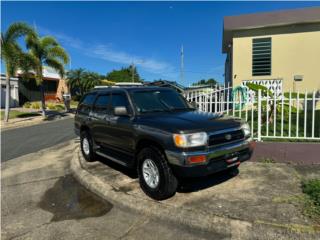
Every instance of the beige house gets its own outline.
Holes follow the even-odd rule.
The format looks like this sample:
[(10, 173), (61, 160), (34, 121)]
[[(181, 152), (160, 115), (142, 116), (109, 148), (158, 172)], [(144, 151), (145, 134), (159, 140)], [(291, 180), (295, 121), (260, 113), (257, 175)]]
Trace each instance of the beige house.
[(224, 18), (223, 41), (222, 51), (227, 54), (225, 65), (225, 82), (235, 86), (251, 82), (261, 84), (266, 86), (270, 89), (277, 92), (298, 91), (307, 91), (320, 90), (320, 7), (300, 9), (234, 16), (228, 16)]

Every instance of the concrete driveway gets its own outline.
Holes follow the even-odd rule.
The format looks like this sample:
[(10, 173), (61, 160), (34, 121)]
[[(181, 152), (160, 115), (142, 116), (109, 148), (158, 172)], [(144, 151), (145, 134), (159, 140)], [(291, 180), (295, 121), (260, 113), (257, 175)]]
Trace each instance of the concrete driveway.
[[(126, 169), (105, 159), (99, 158), (97, 162), (87, 163), (83, 158), (78, 151), (72, 161), (71, 168), (77, 179), (89, 189), (108, 201), (122, 205), (141, 212), (147, 213), (168, 221), (190, 226), (194, 228), (215, 232), (236, 239), (320, 239), (319, 225), (302, 214), (301, 206), (284, 200), (302, 194), (300, 184), (302, 176), (292, 165), (276, 163), (263, 163), (247, 162), (241, 165), (239, 171), (231, 174), (225, 172), (202, 178), (191, 179), (182, 183), (176, 195), (168, 200), (157, 202), (150, 199), (140, 189), (135, 172)], [(312, 174), (320, 176), (320, 168), (312, 167)]]

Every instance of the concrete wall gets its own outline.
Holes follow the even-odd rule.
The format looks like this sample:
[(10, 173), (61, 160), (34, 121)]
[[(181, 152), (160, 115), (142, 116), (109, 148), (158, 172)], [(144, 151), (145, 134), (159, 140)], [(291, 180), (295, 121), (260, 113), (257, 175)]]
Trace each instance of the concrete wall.
[[(232, 49), (233, 50), (232, 59), (232, 76), (234, 86), (240, 85), (243, 80), (283, 79), (283, 91), (295, 90), (304, 91), (306, 89), (309, 91), (320, 89), (320, 24), (310, 24), (308, 25), (298, 25), (265, 29), (247, 30), (238, 32), (234, 34)], [(272, 72), (270, 76), (252, 76), (252, 39), (260, 37), (272, 37), (272, 68)], [(303, 81), (294, 83), (294, 75), (303, 75)]]
[[(16, 78), (12, 78), (10, 81), (10, 107), (18, 107), (19, 105), (19, 98), (18, 83), (18, 79)], [(4, 108), (5, 106), (6, 85), (5, 77), (6, 76), (1, 76), (1, 108)]]

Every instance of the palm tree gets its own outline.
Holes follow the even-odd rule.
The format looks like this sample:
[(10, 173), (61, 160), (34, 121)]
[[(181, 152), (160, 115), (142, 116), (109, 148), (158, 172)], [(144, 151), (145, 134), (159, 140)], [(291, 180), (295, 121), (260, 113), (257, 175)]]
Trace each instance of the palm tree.
[(78, 88), (79, 90), (79, 95), (82, 96), (83, 92), (83, 86), (82, 82), (84, 78), (85, 70), (86, 69), (80, 68), (72, 70), (71, 70), (67, 72), (67, 84), (68, 84), (70, 89), (73, 89)]
[(101, 77), (98, 73), (92, 72), (85, 72), (83, 78), (83, 88), (86, 92), (98, 85), (101, 85)]
[(55, 38), (50, 36), (39, 37), (38, 35), (29, 35), (26, 39), (27, 47), (29, 51), (32, 61), (33, 69), (35, 73), (35, 78), (37, 83), (40, 87), (42, 107), (42, 114), (44, 118), (46, 114), (44, 89), (43, 76), (43, 67), (46, 66), (50, 67), (57, 71), (62, 78), (65, 72), (64, 65), (68, 63), (69, 59), (68, 55), (65, 51), (59, 44)]
[(5, 115), (4, 119), (7, 123), (9, 118), (10, 104), (10, 78), (15, 75), (19, 67), (21, 60), (22, 54), (22, 50), (18, 44), (17, 39), (24, 36), (29, 35), (31, 36), (35, 34), (33, 29), (25, 23), (19, 22), (11, 24), (5, 33), (1, 33), (1, 58), (4, 62), (6, 70), (6, 86)]

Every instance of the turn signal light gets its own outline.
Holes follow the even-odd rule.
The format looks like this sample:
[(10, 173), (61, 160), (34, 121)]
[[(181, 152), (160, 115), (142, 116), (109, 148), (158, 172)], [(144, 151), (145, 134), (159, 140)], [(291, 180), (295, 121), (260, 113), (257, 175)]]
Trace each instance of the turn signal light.
[(206, 156), (204, 155), (200, 155), (196, 156), (189, 156), (187, 159), (188, 163), (191, 164), (198, 163), (202, 163), (206, 162)]

